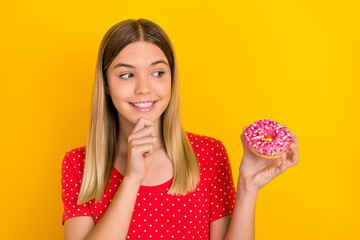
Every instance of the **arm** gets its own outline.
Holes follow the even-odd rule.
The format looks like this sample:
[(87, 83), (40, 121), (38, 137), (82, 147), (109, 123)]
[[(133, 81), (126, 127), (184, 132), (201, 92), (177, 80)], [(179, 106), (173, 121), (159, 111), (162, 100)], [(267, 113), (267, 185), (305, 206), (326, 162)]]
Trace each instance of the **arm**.
[[(153, 122), (144, 118), (139, 118), (138, 121), (128, 139), (128, 157), (124, 177), (120, 185), (107, 209), (95, 227), (90, 222), (88, 217), (83, 217), (68, 222), (68, 229), (65, 238), (66, 240), (73, 239), (83, 239), (90, 240), (99, 239), (103, 240), (112, 239), (125, 240), (128, 232), (138, 193), (140, 186), (146, 174), (146, 172), (151, 162), (155, 148), (155, 143), (157, 139)], [(64, 188), (68, 188), (68, 184), (65, 184)]]
[(216, 220), (210, 223), (210, 240), (243, 240), (254, 239), (255, 219), (255, 208), (257, 197), (257, 192), (252, 192), (246, 191), (244, 186), (241, 184), (244, 180), (239, 177), (238, 182), (238, 189), (233, 214), (231, 214)]
[(245, 181), (239, 176), (238, 183), (238, 187), (236, 199), (233, 216), (232, 216), (229, 227), (225, 236), (224, 240), (251, 240), (255, 239), (254, 234), (255, 236), (255, 209), (258, 192), (256, 191), (247, 191), (245, 188), (243, 182)]
[(86, 240), (97, 239), (125, 239), (127, 235), (131, 219), (137, 196), (138, 191), (141, 183), (125, 176), (106, 211), (95, 227), (93, 221), (90, 217), (78, 217), (69, 219), (65, 221), (65, 240), (86, 239)]
[(232, 217), (232, 214), (230, 214), (226, 216), (211, 222), (210, 223), (210, 240), (224, 240), (225, 235), (229, 227), (230, 222)]
[(132, 179), (125, 176), (116, 193), (111, 203), (106, 211), (102, 217), (97, 224), (86, 238), (86, 240), (99, 239), (125, 239), (127, 235), (131, 219), (137, 196), (138, 191), (140, 187), (140, 182), (132, 180)]
[[(211, 240), (218, 240), (222, 239), (227, 240), (251, 240), (255, 239), (255, 209), (258, 191), (275, 177), (286, 171), (287, 168), (295, 166), (298, 162), (299, 158), (298, 147), (298, 138), (291, 132), (293, 138), (293, 142), (288, 153), (283, 155), (280, 159), (272, 160), (263, 159), (256, 156), (246, 147), (244, 139), (244, 130), (241, 137), (243, 145), (244, 155), (239, 170), (238, 187), (233, 214), (228, 228), (229, 219), (219, 219), (211, 223), (210, 227), (218, 230), (221, 232), (216, 234)], [(215, 231), (215, 230), (210, 229), (211, 234)]]

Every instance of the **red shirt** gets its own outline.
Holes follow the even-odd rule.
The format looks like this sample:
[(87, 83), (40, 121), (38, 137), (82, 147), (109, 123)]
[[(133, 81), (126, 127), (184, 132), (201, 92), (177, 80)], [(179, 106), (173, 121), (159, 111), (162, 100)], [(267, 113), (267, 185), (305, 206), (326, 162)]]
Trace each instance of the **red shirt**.
[[(226, 149), (222, 142), (214, 138), (202, 135), (186, 132), (192, 146), (199, 160), (200, 172), (200, 180), (195, 191), (184, 196), (174, 196), (167, 194), (167, 190), (170, 188), (173, 178), (162, 184), (154, 186), (140, 186), (128, 232), (127, 239), (209, 239), (210, 222), (233, 213), (236, 195), (231, 168)], [(95, 205), (93, 199), (81, 205), (76, 205), (77, 199), (81, 184), (86, 146), (67, 151), (62, 163), (62, 198), (64, 206), (62, 225), (66, 219), (81, 216), (91, 216), (96, 224), (100, 219), (108, 207), (122, 180), (123, 176), (113, 167), (109, 188), (99, 203)]]

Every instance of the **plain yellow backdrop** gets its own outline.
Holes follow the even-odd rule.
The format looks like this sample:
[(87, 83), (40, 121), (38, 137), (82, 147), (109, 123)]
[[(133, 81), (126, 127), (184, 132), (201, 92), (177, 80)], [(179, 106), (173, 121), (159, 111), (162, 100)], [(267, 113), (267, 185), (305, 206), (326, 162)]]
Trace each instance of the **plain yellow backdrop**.
[(268, 118), (284, 124), (298, 136), (300, 160), (298, 165), (289, 169), (260, 190), (256, 208), (256, 240), (321, 239), (360, 239), (359, 175), (360, 95), (360, 34), (359, 1), (344, 0), (340, 1), (234, 1), (140, 1), (3, 1), (0, 11), (1, 42), (1, 93), (0, 143), (1, 149), (1, 239), (63, 239), (61, 187), (61, 162), (66, 151), (86, 144), (90, 110), (90, 102), (98, 47), (105, 32), (117, 22), (130, 18), (147, 18), (159, 24), (168, 34), (173, 42), (178, 59), (181, 85), (181, 114), (185, 130), (218, 138), (225, 144), (232, 166), (234, 180), (236, 183), (243, 150), (240, 139), (242, 128), (258, 120)]

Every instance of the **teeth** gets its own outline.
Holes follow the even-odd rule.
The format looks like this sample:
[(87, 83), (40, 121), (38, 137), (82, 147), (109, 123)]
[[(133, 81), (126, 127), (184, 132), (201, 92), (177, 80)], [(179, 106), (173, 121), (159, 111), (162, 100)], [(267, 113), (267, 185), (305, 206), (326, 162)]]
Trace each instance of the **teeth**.
[(131, 103), (135, 106), (141, 108), (146, 108), (151, 106), (155, 103), (153, 102), (149, 102), (145, 103)]

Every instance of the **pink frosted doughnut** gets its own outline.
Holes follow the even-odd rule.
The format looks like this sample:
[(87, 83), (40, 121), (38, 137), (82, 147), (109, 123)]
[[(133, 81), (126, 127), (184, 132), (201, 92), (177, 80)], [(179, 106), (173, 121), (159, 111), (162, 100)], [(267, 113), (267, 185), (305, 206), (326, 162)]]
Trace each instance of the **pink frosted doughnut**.
[(282, 125), (272, 120), (267, 119), (263, 120), (260, 120), (250, 125), (245, 131), (245, 140), (246, 144), (251, 151), (257, 155), (263, 158), (270, 159), (277, 159), (281, 157), (289, 148), (292, 141), (292, 136), (286, 125)]

